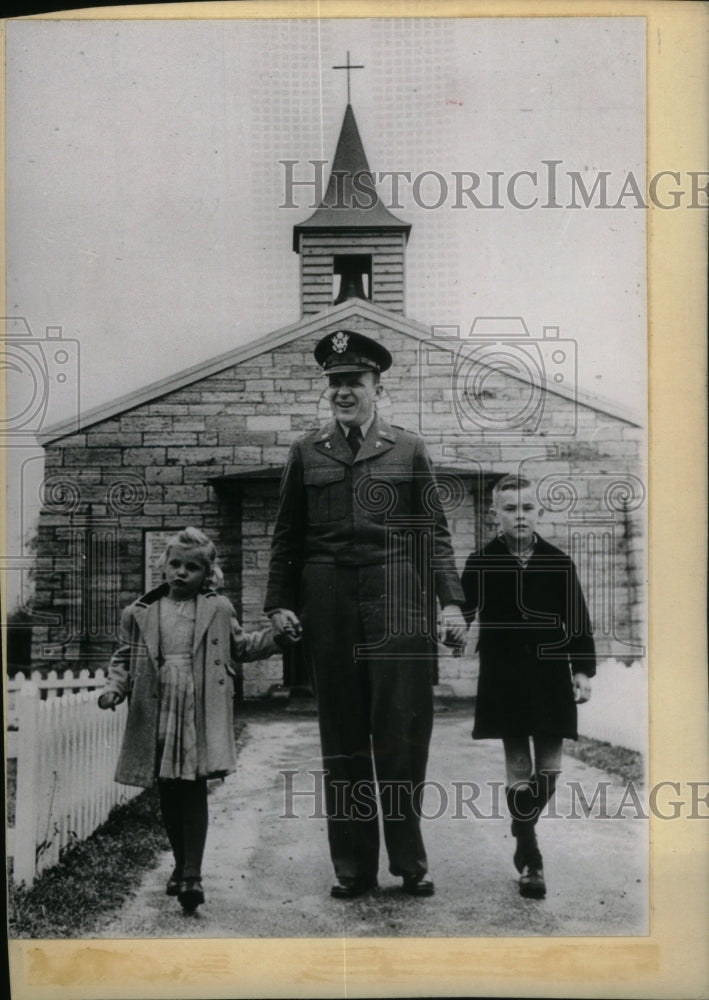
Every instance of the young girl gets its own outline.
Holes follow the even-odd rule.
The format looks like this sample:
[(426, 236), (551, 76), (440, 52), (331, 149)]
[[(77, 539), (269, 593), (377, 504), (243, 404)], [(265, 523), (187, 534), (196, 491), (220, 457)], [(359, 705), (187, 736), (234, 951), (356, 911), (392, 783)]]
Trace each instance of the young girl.
[(533, 481), (520, 476), (504, 476), (493, 489), (491, 511), (499, 527), (499, 534), (480, 551), (468, 557), (462, 579), (465, 598), (464, 614), (469, 621), (478, 616), (480, 665), (473, 737), (477, 739), (501, 738), (504, 746), (508, 803), (516, 845), (513, 861), (520, 875), (519, 892), (524, 897), (541, 898), (547, 894), (542, 861), (534, 827), (553, 793), (560, 772), (563, 738), (577, 739), (577, 704), (590, 699), (592, 677), (595, 673), (595, 647), (589, 615), (573, 561), (534, 531), (540, 512)]
[(115, 776), (117, 782), (149, 788), (157, 778), (162, 815), (176, 864), (167, 885), (167, 894), (176, 897), (188, 913), (204, 902), (201, 869), (208, 824), (207, 779), (226, 775), (236, 769), (233, 730), (233, 661), (261, 660), (279, 651), (279, 643), (290, 644), (289, 636), (277, 641), (272, 628), (250, 633), (244, 632), (228, 599), (214, 591), (223, 581), (214, 544), (199, 530), (189, 526), (169, 539), (160, 563), (165, 582), (123, 610), (119, 631), (120, 647), (112, 657), (106, 685), (97, 701), (101, 709), (112, 709), (129, 695), (130, 701), (126, 728)]

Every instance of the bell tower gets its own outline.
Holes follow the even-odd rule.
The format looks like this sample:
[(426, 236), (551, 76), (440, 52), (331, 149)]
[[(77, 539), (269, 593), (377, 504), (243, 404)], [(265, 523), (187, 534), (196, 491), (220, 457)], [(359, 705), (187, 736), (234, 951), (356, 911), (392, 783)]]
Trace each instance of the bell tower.
[[(301, 306), (303, 316), (312, 315), (352, 298), (366, 300), (399, 314), (404, 314), (405, 276), (405, 249), (411, 226), (396, 218), (380, 201), (361, 141), (352, 106), (348, 102), (344, 117), (326, 193), (321, 204), (307, 220), (294, 226), (294, 251), (300, 254)], [(348, 79), (348, 98), (350, 68), (348, 54)]]

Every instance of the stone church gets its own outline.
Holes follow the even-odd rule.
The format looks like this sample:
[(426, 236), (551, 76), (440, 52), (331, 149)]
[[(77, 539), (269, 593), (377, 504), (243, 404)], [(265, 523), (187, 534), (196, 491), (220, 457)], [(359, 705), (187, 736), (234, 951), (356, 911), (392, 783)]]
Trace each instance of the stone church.
[[(411, 226), (394, 217), (376, 194), (352, 107), (347, 105), (325, 197), (313, 215), (294, 226), (293, 249), (300, 257), (300, 318), (291, 325), (82, 415), (79, 428), (55, 427), (44, 432), (45, 474), (36, 548), (35, 622), (32, 647), (33, 666), (59, 670), (104, 667), (115, 645), (119, 610), (159, 580), (154, 566), (166, 537), (189, 523), (204, 529), (216, 543), (225, 575), (225, 590), (247, 630), (265, 624), (262, 608), (280, 477), (291, 442), (328, 418), (324, 380), (313, 358), (313, 347), (326, 333), (353, 329), (385, 342), (395, 361), (384, 377), (383, 417), (423, 435), (436, 469), (460, 570), (468, 553), (490, 537), (489, 509), (491, 485), (504, 473), (522, 471), (537, 481), (544, 514), (538, 530), (575, 557), (588, 600), (600, 655), (630, 660), (642, 656), (644, 592), (643, 429), (614, 408), (579, 393), (573, 381), (569, 345), (554, 327), (529, 332), (522, 318), (478, 319), (462, 338), (457, 330), (433, 328), (405, 316), (406, 252)], [(307, 675), (297, 647), (280, 658), (242, 666), (241, 697), (283, 696), (307, 687)], [(440, 649), (439, 691), (458, 697), (474, 694), (476, 673), (475, 636), (471, 634), (464, 657)]]

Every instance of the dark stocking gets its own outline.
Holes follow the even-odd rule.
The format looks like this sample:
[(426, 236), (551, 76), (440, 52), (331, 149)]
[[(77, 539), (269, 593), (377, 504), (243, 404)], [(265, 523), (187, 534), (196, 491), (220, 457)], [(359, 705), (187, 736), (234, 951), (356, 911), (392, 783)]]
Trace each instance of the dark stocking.
[(206, 779), (187, 781), (176, 779), (165, 779), (158, 782), (160, 805), (166, 831), (175, 859), (176, 876), (187, 878), (200, 878), (201, 868), (208, 826), (207, 784)]
[(513, 786), (507, 788), (507, 801), (512, 821), (512, 833), (516, 838), (517, 844), (513, 860), (518, 871), (522, 872), (525, 866), (541, 867), (541, 857), (536, 839), (535, 826), (539, 813), (536, 803), (536, 786), (530, 782), (519, 782)]
[(208, 825), (207, 783), (205, 779), (198, 779), (194, 781), (181, 781), (182, 793), (182, 816), (184, 847), (184, 863), (183, 874), (185, 878), (201, 878), (201, 869), (207, 833)]
[(158, 787), (161, 812), (165, 828), (174, 856), (176, 877), (181, 878), (184, 864), (184, 845), (180, 789), (181, 782), (174, 780), (158, 780)]

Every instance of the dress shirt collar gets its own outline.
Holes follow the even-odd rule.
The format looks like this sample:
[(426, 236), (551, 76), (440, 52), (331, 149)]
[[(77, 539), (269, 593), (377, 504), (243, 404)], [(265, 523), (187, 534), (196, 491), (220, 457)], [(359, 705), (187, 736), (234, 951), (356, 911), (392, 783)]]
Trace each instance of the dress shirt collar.
[(518, 554), (509, 549), (503, 533), (499, 533), (498, 537), (509, 553), (509, 554), (514, 556), (523, 567), (526, 566), (535, 550), (538, 540), (537, 533), (533, 532), (532, 540), (529, 546), (522, 552)]
[[(362, 441), (366, 438), (368, 432), (373, 422), (374, 422), (375, 414), (373, 413), (371, 417), (364, 423), (360, 427), (362, 434)], [(343, 424), (339, 420), (337, 421), (346, 439), (348, 438), (349, 432), (352, 428)]]

